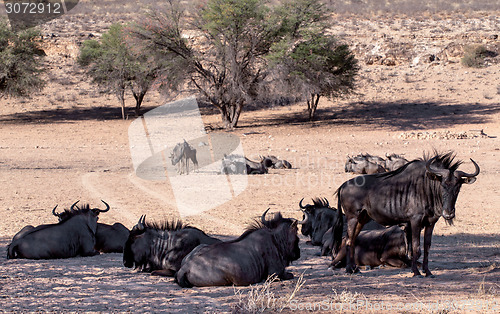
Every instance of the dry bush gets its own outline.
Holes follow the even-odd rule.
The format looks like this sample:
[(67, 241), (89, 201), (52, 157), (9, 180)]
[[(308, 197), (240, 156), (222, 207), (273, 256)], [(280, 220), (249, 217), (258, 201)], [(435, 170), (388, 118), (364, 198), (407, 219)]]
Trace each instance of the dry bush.
[(238, 298), (238, 302), (235, 307), (235, 313), (263, 313), (264, 311), (281, 312), (290, 305), (290, 303), (297, 295), (305, 282), (303, 272), (296, 281), (293, 291), (283, 295), (276, 294), (272, 289), (272, 284), (279, 279), (276, 275), (270, 276), (264, 283), (253, 285), (247, 293), (243, 293), (245, 289), (235, 290), (235, 294)]
[(472, 67), (476, 68), (483, 67), (485, 63), (485, 59), (490, 53), (487, 48), (483, 45), (465, 45), (464, 48), (464, 55), (461, 60), (462, 65), (466, 67)]

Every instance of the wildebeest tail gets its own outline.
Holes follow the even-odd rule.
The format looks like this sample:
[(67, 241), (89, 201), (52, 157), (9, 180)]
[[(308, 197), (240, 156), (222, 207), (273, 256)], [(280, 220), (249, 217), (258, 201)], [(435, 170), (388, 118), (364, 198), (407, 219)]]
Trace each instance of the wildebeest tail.
[(194, 286), (188, 281), (187, 276), (188, 272), (184, 271), (178, 271), (175, 276), (174, 281), (175, 282), (181, 287), (184, 288), (190, 288)]
[(343, 231), (344, 226), (341, 197), (341, 191), (345, 184), (345, 183), (338, 188), (336, 192), (338, 200), (337, 211), (338, 209), (338, 211), (335, 223), (334, 221), (333, 232), (333, 250), (334, 254), (339, 252), (342, 241)]

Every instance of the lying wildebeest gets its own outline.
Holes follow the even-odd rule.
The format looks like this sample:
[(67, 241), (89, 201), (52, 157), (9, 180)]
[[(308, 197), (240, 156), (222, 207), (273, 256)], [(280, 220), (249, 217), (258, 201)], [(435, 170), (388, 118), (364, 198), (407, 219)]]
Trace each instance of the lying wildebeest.
[[(354, 258), (356, 265), (363, 266), (369, 266), (374, 267), (382, 265), (387, 265), (397, 267), (411, 266), (411, 262), (407, 255), (406, 233), (398, 226), (392, 226), (388, 228), (383, 227), (375, 230), (362, 230), (356, 238), (355, 245), (355, 254)], [(343, 237), (341, 246), (339, 251), (336, 255), (332, 257), (332, 262), (330, 266), (338, 268), (346, 266), (346, 237)]]
[(97, 225), (97, 221), (99, 213), (109, 211), (109, 206), (103, 201), (107, 207), (104, 211), (95, 207), (91, 209), (89, 205), (84, 206), (78, 210), (65, 210), (69, 213), (59, 223), (43, 225), (35, 228), (13, 241), (8, 246), (8, 258), (49, 259), (62, 258), (66, 258), (78, 256), (92, 256), (100, 253), (94, 249), (95, 243), (95, 236)]
[(382, 173), (387, 171), (382, 165), (372, 162), (365, 158), (348, 157), (345, 166), (345, 172), (350, 172), (360, 174), (367, 174)]
[(141, 216), (137, 225), (133, 228), (125, 245), (123, 260), (124, 266), (130, 268), (134, 267), (145, 272), (153, 272), (154, 275), (173, 276), (180, 267), (182, 259), (196, 247), (201, 244), (213, 244), (221, 241), (207, 235), (202, 231), (194, 227), (184, 225), (180, 222), (167, 222), (162, 224), (148, 223), (145, 222), (145, 216)]
[[(299, 239), (297, 235), (297, 225), (301, 223), (296, 220), (284, 219), (279, 213), (273, 220), (262, 223), (257, 222), (235, 240), (209, 245), (200, 245), (185, 257), (179, 270), (175, 276), (175, 281), (182, 287), (203, 286), (248, 285), (260, 282), (274, 274), (279, 278), (284, 280), (293, 278), (293, 274), (286, 272), (286, 268), (291, 262), (300, 258)], [(265, 220), (265, 212), (261, 219)]]
[(230, 154), (232, 155), (224, 155), (224, 158), (222, 160), (221, 170), (221, 174), (262, 174), (269, 173), (264, 163), (264, 161), (258, 162), (253, 161), (242, 155)]
[(323, 198), (313, 198), (313, 204), (302, 205), (303, 198), (299, 203), (299, 206), (304, 213), (304, 219), (307, 218), (307, 222), (302, 224), (301, 231), (302, 234), (311, 238), (310, 244), (318, 246), (323, 244), (323, 237), (327, 230), (332, 227), (337, 217), (337, 210), (330, 207), (327, 199)]
[[(339, 211), (344, 211), (347, 221), (347, 231), (348, 237), (346, 241), (347, 259), (346, 272), (351, 273), (357, 270), (355, 265), (354, 254), (356, 238), (365, 223), (372, 219), (383, 225), (393, 225), (405, 223), (409, 223), (412, 239), (412, 270), (415, 276), (421, 276), (417, 266), (418, 251), (420, 246), (420, 233), (424, 227), (424, 248), (423, 269), (427, 277), (432, 275), (428, 267), (428, 257), (432, 234), (435, 224), (442, 215), (450, 224), (455, 216), (455, 205), (462, 183), (472, 184), (481, 170), (475, 161), (471, 160), (475, 167), (475, 172), (470, 174), (457, 170), (462, 161), (453, 162), (455, 155), (451, 152), (444, 154), (435, 153), (434, 157), (424, 156), (424, 159), (413, 160), (397, 170), (381, 174), (358, 176), (342, 184), (337, 191)], [(343, 227), (343, 215), (339, 215), (334, 227), (335, 241), (335, 248), (337, 252), (340, 246)]]
[[(95, 236), (96, 240), (95, 249), (102, 253), (122, 253), (126, 241), (127, 241), (130, 231), (124, 225), (120, 223), (116, 223), (112, 225), (101, 223), (97, 223), (97, 227)], [(79, 208), (76, 204), (80, 201), (77, 201), (73, 204), (72, 204), (69, 211), (65, 211), (60, 213), (56, 213), (53, 209), (52, 214), (59, 218), (59, 221), (64, 220), (66, 216), (70, 214), (73, 211), (79, 210)]]
[(185, 139), (182, 143), (178, 143), (174, 148), (170, 156), (171, 161), (172, 165), (178, 165), (178, 173), (181, 174), (185, 173), (189, 175), (189, 160), (191, 160), (193, 164), (193, 168), (196, 170), (198, 167), (198, 163), (196, 155), (197, 150), (187, 143)]
[(292, 165), (286, 160), (282, 160), (273, 155), (270, 155), (265, 157), (261, 156), (260, 155), (261, 161), (262, 164), (263, 162), (266, 168), (281, 169), (291, 169)]
[(390, 155), (386, 155), (385, 167), (387, 170), (388, 171), (392, 171), (397, 169), (409, 162), (408, 160), (401, 156), (396, 154), (392, 154)]

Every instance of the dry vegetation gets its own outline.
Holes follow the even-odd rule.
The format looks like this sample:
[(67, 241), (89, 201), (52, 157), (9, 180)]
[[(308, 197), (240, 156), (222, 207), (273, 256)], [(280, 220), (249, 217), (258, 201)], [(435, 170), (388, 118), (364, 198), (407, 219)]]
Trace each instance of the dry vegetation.
[[(500, 304), (500, 192), (498, 185), (500, 150), (500, 8), (495, 0), (457, 2), (413, 1), (337, 1), (327, 4), (335, 8), (333, 32), (352, 46), (361, 64), (358, 94), (334, 103), (324, 100), (318, 107), (318, 122), (306, 123), (305, 104), (262, 108), (254, 107), (242, 113), (239, 129), (234, 131), (250, 156), (272, 153), (290, 161), (294, 167), (292, 171), (276, 170), (267, 175), (250, 177), (248, 189), (231, 201), (202, 215), (185, 218), (188, 222), (214, 235), (232, 237), (241, 233), (247, 223), (267, 208), (298, 218), (298, 200), (322, 195), (335, 205), (334, 190), (350, 176), (342, 171), (346, 155), (367, 152), (383, 156), (394, 151), (412, 159), (434, 149), (456, 151), (466, 171), (472, 169), (468, 158), (475, 159), (482, 168), (476, 184), (463, 187), (457, 203), (457, 218), (454, 226), (437, 223), (430, 256), (430, 267), (436, 279), (413, 279), (408, 269), (383, 268), (368, 270), (354, 276), (326, 269), (329, 259), (315, 255), (319, 250), (301, 242), (302, 257), (290, 267), (296, 279), (285, 282), (273, 281), (246, 288), (220, 287), (214, 288), (180, 289), (168, 278), (152, 277), (123, 268), (119, 254), (51, 261), (6, 260), (3, 252), (0, 257), (0, 296), (3, 311), (161, 311), (216, 312), (277, 310), (288, 301), (282, 312), (292, 312), (294, 303), (318, 307), (323, 301), (345, 312), (380, 312), (379, 304), (401, 304), (413, 306), (394, 309), (398, 312), (498, 312)], [(131, 228), (145, 212), (154, 221), (179, 217), (169, 183), (140, 180), (134, 175), (129, 152), (127, 131), (131, 121), (121, 121), (119, 105), (114, 96), (102, 93), (89, 83), (75, 63), (79, 45), (85, 39), (97, 37), (113, 22), (134, 20), (149, 5), (162, 5), (151, 1), (93, 1), (83, 0), (70, 14), (42, 26), (47, 56), (47, 88), (30, 99), (2, 99), (0, 109), (0, 236), (0, 247), (4, 249), (13, 235), (25, 225), (54, 222), (49, 210), (56, 204), (67, 207), (77, 199), (97, 204), (103, 198), (113, 209), (100, 219), (107, 224), (118, 220)], [(482, 60), (481, 68), (467, 68), (460, 63), (466, 47), (479, 45), (492, 52)], [(221, 126), (219, 116), (209, 108), (204, 108), (204, 122), (214, 130)], [(151, 108), (164, 103), (164, 96), (153, 93), (147, 96), (145, 107)], [(359, 308), (347, 307), (354, 304), (364, 304)], [(297, 280), (301, 273), (305, 282)]]

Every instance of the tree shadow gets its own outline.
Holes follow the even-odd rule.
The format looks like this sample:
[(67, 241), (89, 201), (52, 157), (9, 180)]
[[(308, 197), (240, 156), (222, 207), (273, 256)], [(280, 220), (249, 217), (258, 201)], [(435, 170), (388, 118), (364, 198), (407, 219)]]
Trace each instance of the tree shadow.
[[(98, 120), (102, 121), (107, 120), (122, 120), (121, 111), (120, 107), (100, 106), (93, 106), (95, 107), (77, 108), (57, 108), (45, 110), (35, 110), (19, 113), (4, 115), (0, 115), (0, 123), (21, 124), (25, 124), (36, 123), (40, 124), (57, 123), (70, 123), (74, 121), (83, 121)], [(133, 109), (127, 108), (126, 113), (128, 119), (132, 119), (136, 118)], [(156, 106), (147, 106), (141, 108), (141, 112), (144, 113), (152, 109), (156, 108)]]
[[(500, 113), (500, 104), (466, 103), (453, 104), (449, 103), (431, 102), (375, 102), (371, 101), (350, 103), (338, 108), (318, 108), (314, 122), (311, 126), (330, 125), (367, 125), (400, 130), (408, 130), (438, 128), (443, 128), (461, 124), (478, 124), (485, 123), (490, 121), (489, 115)], [(285, 124), (304, 124), (308, 121), (305, 111), (285, 114), (279, 116), (252, 122), (240, 127), (244, 128), (259, 126), (267, 126)]]

